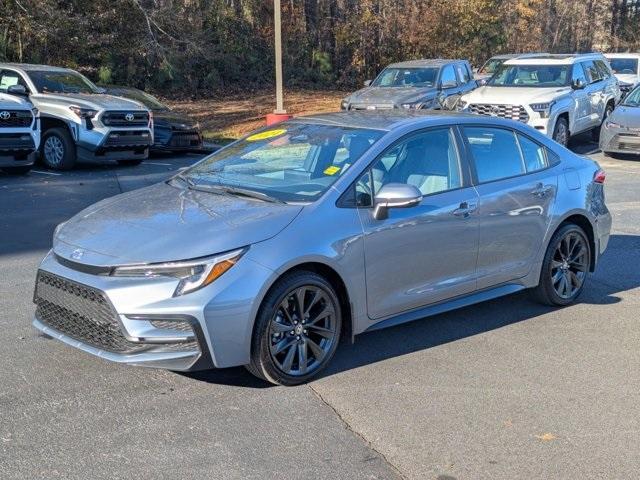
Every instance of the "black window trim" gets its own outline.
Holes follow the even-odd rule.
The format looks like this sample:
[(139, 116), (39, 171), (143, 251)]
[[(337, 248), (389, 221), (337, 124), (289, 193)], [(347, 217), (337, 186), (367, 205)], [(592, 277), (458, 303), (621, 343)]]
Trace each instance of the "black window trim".
[(448, 129), (453, 133), (454, 146), (457, 152), (461, 183), (460, 187), (450, 189), (423, 195), (423, 198), (426, 198), (467, 188), (473, 186), (473, 175), (468, 155), (462, 134), (457, 124), (445, 124), (421, 128), (407, 133), (394, 141), (372, 160), (367, 165), (354, 181), (353, 180), (340, 196), (336, 202), (337, 208), (351, 208), (370, 209), (374, 207), (375, 201), (375, 191), (372, 191), (372, 204), (367, 206), (347, 205), (347, 199), (352, 191), (355, 192), (356, 185), (364, 175), (369, 175), (369, 180), (372, 190), (375, 189), (373, 179), (372, 166), (389, 151), (410, 138), (430, 131)]
[[(558, 165), (561, 161), (551, 162), (549, 158), (549, 148), (518, 129), (514, 129), (506, 126), (481, 123), (473, 123), (471, 124), (465, 123), (458, 125), (465, 147), (468, 158), (467, 163), (470, 169), (472, 182), (473, 186), (485, 185), (489, 184), (540, 173), (550, 169)], [(525, 172), (520, 174), (501, 178), (483, 182), (479, 182), (474, 158), (467, 137), (464, 133), (464, 127), (481, 127), (506, 130), (513, 133), (519, 148), (520, 146), (516, 134), (520, 134), (539, 145), (544, 149), (547, 166), (543, 169), (527, 172), (523, 156), (521, 151), (521, 158)], [(555, 156), (560, 157), (552, 151)]]

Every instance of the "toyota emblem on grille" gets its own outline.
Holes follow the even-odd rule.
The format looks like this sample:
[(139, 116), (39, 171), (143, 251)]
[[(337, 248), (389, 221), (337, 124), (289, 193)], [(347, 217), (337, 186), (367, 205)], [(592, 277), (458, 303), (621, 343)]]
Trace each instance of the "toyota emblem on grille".
[(1, 111), (0, 114), (0, 119), (6, 120), (10, 118), (10, 112), (6, 111)]
[(499, 116), (500, 110), (498, 106), (493, 106), (490, 108), (490, 112), (492, 116)]
[(71, 258), (77, 260), (81, 259), (84, 253), (85, 252), (81, 249), (75, 249), (71, 254)]
[(134, 120), (134, 114), (132, 113), (128, 113), (125, 115), (125, 119), (130, 122)]

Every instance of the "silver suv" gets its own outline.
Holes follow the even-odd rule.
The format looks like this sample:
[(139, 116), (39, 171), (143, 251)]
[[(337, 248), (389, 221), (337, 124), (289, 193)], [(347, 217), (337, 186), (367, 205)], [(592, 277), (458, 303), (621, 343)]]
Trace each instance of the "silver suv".
[(40, 133), (38, 112), (28, 100), (24, 88), (18, 85), (12, 85), (0, 84), (0, 89), (4, 89), (7, 93), (0, 93), (0, 168), (8, 173), (21, 174), (27, 173), (31, 168), (35, 160), (36, 153), (40, 140)]
[(576, 54), (572, 55), (551, 55), (512, 59), (504, 62), (486, 85), (462, 97), (458, 105), (458, 110), (479, 114), (506, 118), (526, 123), (565, 146), (572, 135), (591, 130), (597, 139), (601, 126), (622, 96), (617, 81), (606, 59), (600, 54)]
[(476, 88), (477, 84), (473, 77), (470, 65), (466, 60), (451, 60), (433, 59), (431, 60), (415, 60), (392, 64), (385, 68), (373, 81), (369, 80), (365, 82), (365, 88), (357, 91), (342, 100), (341, 105), (341, 110), (385, 110), (397, 108), (402, 108), (410, 110), (423, 109), (439, 109), (444, 105), (458, 100), (460, 96)]
[(0, 64), (0, 85), (20, 85), (24, 87), (31, 101), (41, 114), (42, 136), (41, 154), (43, 162), (50, 168), (62, 170), (71, 169), (77, 161), (94, 162), (115, 162), (129, 164), (137, 164), (147, 158), (149, 146), (152, 142), (152, 116), (144, 106), (135, 101), (104, 94), (104, 90), (96, 86), (84, 76), (70, 69), (48, 66), (24, 64)]

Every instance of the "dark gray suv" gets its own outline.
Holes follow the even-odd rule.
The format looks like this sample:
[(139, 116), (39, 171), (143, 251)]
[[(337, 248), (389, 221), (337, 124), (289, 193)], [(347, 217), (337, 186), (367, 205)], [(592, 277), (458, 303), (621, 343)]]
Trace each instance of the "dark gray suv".
[(439, 109), (450, 103), (454, 103), (461, 96), (471, 91), (477, 87), (477, 83), (473, 76), (469, 62), (464, 60), (451, 60), (433, 59), (431, 60), (418, 60), (395, 63), (388, 66), (372, 81), (365, 81), (365, 88), (355, 92), (342, 100), (341, 105), (341, 110), (381, 110), (398, 108), (411, 109)]

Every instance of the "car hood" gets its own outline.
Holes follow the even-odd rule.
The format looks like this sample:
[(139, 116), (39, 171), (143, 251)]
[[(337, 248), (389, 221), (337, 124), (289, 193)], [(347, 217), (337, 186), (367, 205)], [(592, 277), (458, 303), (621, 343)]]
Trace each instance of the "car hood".
[(298, 205), (276, 204), (250, 199), (185, 189), (162, 183), (106, 199), (93, 205), (82, 211), (58, 228), (54, 240), (54, 252), (61, 257), (88, 265), (107, 266), (174, 261), (208, 256), (267, 240), (282, 231), (297, 215), (303, 207)]
[(98, 110), (131, 110), (135, 111), (144, 110), (148, 110), (142, 105), (135, 101), (112, 95), (106, 94), (79, 94), (65, 93), (57, 94), (48, 93), (44, 94), (36, 94), (31, 97), (40, 102), (63, 104), (71, 105)]
[(463, 96), (463, 100), (468, 103), (510, 104), (528, 104), (538, 102), (546, 102), (556, 99), (560, 96), (571, 93), (571, 87), (536, 88), (520, 87), (505, 87), (483, 86)]
[(639, 82), (640, 79), (639, 79), (638, 75), (630, 74), (615, 74), (615, 76), (618, 80), (620, 83), (634, 85)]
[(24, 98), (19, 96), (7, 94), (0, 93), (0, 110), (7, 109), (31, 109), (32, 107), (31, 103)]
[(154, 125), (157, 127), (166, 127), (171, 126), (178, 129), (192, 129), (195, 127), (196, 123), (186, 115), (169, 110), (167, 111), (153, 111), (154, 119)]
[(640, 107), (632, 107), (621, 105), (614, 110), (614, 112), (610, 115), (609, 120), (620, 125), (624, 127), (636, 128), (640, 127)]
[(349, 98), (349, 103), (364, 104), (390, 104), (399, 105), (403, 103), (412, 103), (434, 97), (437, 91), (432, 87), (369, 87), (360, 90), (352, 94)]

